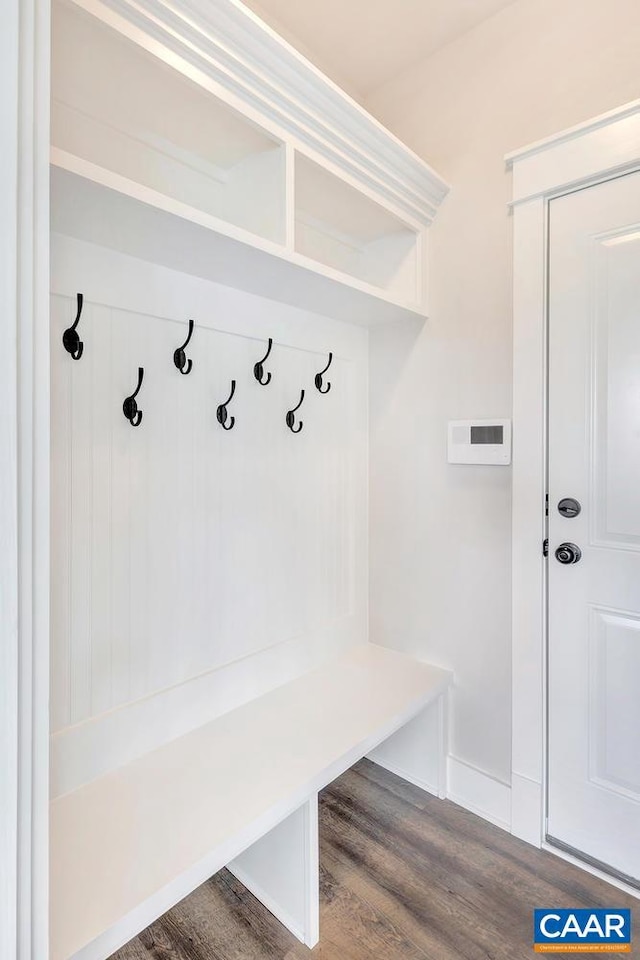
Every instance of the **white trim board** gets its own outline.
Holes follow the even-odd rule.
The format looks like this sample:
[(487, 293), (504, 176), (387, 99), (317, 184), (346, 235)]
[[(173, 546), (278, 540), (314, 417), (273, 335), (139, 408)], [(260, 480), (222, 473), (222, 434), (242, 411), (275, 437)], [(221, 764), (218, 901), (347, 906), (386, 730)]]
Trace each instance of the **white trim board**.
[(383, 758), (377, 755), (377, 751), (374, 751), (366, 757), (378, 766), (405, 781), (434, 796), (439, 797), (439, 789), (437, 783), (421, 778), (405, 767), (392, 761)]
[(511, 787), (469, 764), (449, 754), (447, 762), (447, 777), (448, 781), (447, 798), (453, 802), (499, 827), (509, 832), (511, 831)]
[(0, 675), (0, 761), (3, 770), (0, 794), (0, 956), (48, 957), (48, 719), (49, 449), (48, 260), (49, 0), (12, 0), (3, 7), (3, 28), (0, 43), (0, 132), (2, 136), (0, 207), (0, 298), (2, 302), (2, 426), (3, 452), (0, 469), (3, 532), (0, 565), (2, 648)]
[(544, 514), (547, 457), (546, 424), (547, 409), (546, 390), (548, 207), (552, 198), (640, 168), (640, 101), (636, 101), (507, 156), (506, 161), (513, 171), (514, 282), (513, 293), (514, 329), (513, 425), (514, 435), (512, 533), (512, 702), (513, 724), (512, 749), (512, 834), (541, 847), (545, 830), (545, 740), (546, 736), (545, 569), (542, 548), (546, 528)]
[(640, 99), (636, 99), (616, 108), (598, 115), (588, 120), (574, 125), (561, 131), (505, 154), (505, 161), (510, 165), (574, 139), (578, 139), (597, 129), (620, 121), (640, 111)]
[(638, 166), (640, 138), (640, 99), (601, 116), (506, 156), (506, 162), (513, 172), (512, 205), (517, 205), (535, 198), (543, 199), (630, 171)]
[(15, 869), (18, 848), (19, 640), (18, 613), (18, 516), (17, 473), (18, 453), (16, 385), (17, 377), (17, 317), (18, 267), (17, 257), (18, 237), (17, 182), (19, 9), (17, 0), (5, 7), (0, 41), (0, 136), (3, 146), (0, 157), (0, 301), (3, 318), (0, 334), (0, 448), (3, 452), (0, 462), (0, 527), (3, 532), (0, 560), (0, 637), (0, 764), (3, 774), (0, 780), (0, 957), (17, 957), (18, 880)]

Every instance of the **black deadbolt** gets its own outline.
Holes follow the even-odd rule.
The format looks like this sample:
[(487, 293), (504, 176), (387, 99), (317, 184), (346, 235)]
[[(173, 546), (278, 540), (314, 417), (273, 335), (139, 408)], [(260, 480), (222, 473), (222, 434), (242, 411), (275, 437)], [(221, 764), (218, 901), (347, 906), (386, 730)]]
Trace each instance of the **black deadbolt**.
[(580, 561), (582, 554), (581, 549), (575, 544), (568, 542), (563, 542), (555, 551), (555, 558), (562, 564), (567, 565), (574, 564)]
[(581, 511), (581, 505), (575, 498), (562, 498), (558, 504), (558, 510), (561, 515), (566, 518), (573, 518), (579, 515)]

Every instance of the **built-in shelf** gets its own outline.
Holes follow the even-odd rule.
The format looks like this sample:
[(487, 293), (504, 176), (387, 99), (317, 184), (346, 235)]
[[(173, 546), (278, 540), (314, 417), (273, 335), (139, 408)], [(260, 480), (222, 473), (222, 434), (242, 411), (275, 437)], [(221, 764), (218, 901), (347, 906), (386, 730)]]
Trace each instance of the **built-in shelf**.
[(419, 304), (418, 279), (420, 250), (420, 230), (418, 225), (411, 226), (365, 193), (297, 151), (295, 158), (295, 248), (297, 252), (360, 281), (364, 282), (397, 299)]
[(62, 151), (53, 148), (51, 170), (51, 231), (83, 240), (180, 271), (340, 320), (370, 326), (406, 319), (417, 319), (424, 315), (417, 306), (402, 303), (374, 288), (288, 250), (284, 246), (259, 238), (201, 211)]
[(433, 171), (266, 29), (235, 0), (209, 0), (198, 21), (178, 19), (165, 8), (150, 10), (129, 0), (54, 0), (52, 11), (52, 226), (55, 230), (208, 279), (343, 320), (369, 325), (425, 316), (424, 235), (447, 188)]
[(51, 139), (54, 147), (99, 166), (158, 193), (266, 239), (285, 242), (285, 144), (176, 69), (73, 3), (57, 0), (52, 21), (52, 82)]

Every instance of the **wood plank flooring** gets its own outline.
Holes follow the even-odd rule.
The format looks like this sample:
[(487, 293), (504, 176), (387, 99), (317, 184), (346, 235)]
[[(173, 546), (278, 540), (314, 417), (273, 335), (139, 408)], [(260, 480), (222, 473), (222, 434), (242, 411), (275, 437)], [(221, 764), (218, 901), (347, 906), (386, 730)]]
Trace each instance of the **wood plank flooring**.
[[(113, 956), (112, 960), (329, 960), (517, 960), (532, 957), (532, 912), (534, 907), (631, 906), (634, 916), (634, 940), (640, 940), (640, 902), (552, 855), (535, 849), (450, 802), (439, 801), (364, 760), (322, 792), (320, 808), (321, 864), (321, 943), (312, 951), (300, 944), (228, 871), (221, 871)], [(606, 954), (628, 958), (630, 954)]]

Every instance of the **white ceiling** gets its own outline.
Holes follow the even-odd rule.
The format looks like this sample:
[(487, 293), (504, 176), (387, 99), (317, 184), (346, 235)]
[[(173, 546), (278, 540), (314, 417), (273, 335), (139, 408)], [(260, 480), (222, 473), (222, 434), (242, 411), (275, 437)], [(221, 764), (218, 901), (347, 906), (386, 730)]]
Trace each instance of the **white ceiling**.
[(243, 0), (243, 2), (335, 81), (359, 100), (366, 100), (375, 91), (409, 67), (509, 4), (514, 0)]

